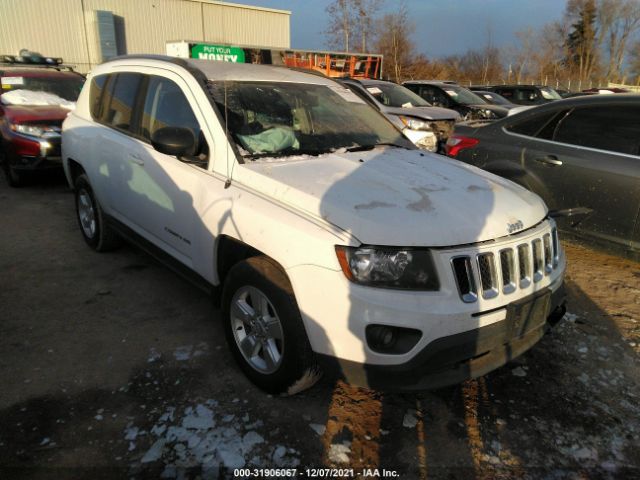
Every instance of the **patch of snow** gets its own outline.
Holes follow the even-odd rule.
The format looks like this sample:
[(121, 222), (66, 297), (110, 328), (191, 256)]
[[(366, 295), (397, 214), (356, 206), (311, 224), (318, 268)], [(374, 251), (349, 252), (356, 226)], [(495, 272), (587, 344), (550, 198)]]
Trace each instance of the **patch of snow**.
[[(259, 467), (271, 464), (278, 467), (289, 468), (299, 466), (298, 452), (285, 446), (275, 448), (267, 443), (264, 436), (257, 430), (248, 428), (248, 424), (232, 422), (238, 417), (228, 413), (216, 415), (218, 403), (214, 399), (181, 409), (182, 415), (177, 415), (178, 410), (170, 406), (150, 428), (154, 441), (150, 448), (141, 457), (139, 463), (163, 462), (165, 467), (161, 478), (183, 478), (188, 470), (200, 467), (200, 478), (217, 478), (222, 465), (228, 469), (241, 468), (246, 466)], [(125, 431), (127, 437), (133, 438), (140, 437), (141, 433), (131, 423)], [(257, 421), (252, 424), (262, 426), (262, 421)]]
[(572, 451), (572, 456), (577, 460), (597, 460), (598, 456), (597, 452), (594, 448), (583, 447), (582, 448), (576, 449)]
[(526, 377), (527, 375), (526, 371), (521, 367), (518, 367), (512, 370), (512, 374), (517, 377)]
[(177, 477), (177, 473), (176, 466), (171, 464), (166, 466), (162, 473), (161, 472), (160, 478), (168, 478), (168, 479)]
[(151, 348), (150, 351), (149, 355), (147, 359), (147, 362), (150, 363), (154, 362), (160, 359), (161, 358), (161, 354), (158, 352), (157, 352), (155, 348)]
[(242, 440), (243, 451), (247, 453), (251, 451), (253, 447), (264, 442), (264, 438), (255, 431), (250, 431), (245, 434)]
[(403, 426), (407, 428), (413, 428), (417, 425), (418, 421), (417, 416), (416, 418), (417, 411), (413, 409), (409, 409), (405, 414), (403, 420)]
[(198, 404), (194, 410), (189, 406), (185, 411), (185, 417), (183, 418), (182, 427), (189, 429), (209, 429), (214, 427), (215, 423), (213, 419), (213, 411), (203, 405)]
[(349, 457), (348, 455), (351, 451), (348, 445), (340, 444), (332, 444), (329, 449), (328, 456), (329, 461), (336, 463), (349, 463)]
[(580, 318), (578, 315), (568, 312), (566, 312), (563, 318), (567, 321), (568, 321), (575, 324), (576, 320)]
[(135, 440), (137, 436), (139, 431), (139, 427), (130, 427), (125, 430), (125, 440)]
[(101, 415), (96, 415), (94, 418), (99, 421), (103, 420), (103, 416)]
[(187, 345), (185, 346), (181, 346), (175, 349), (174, 353), (174, 357), (179, 361), (185, 361), (190, 359), (192, 351), (193, 351), (193, 346), (191, 345)]
[(324, 425), (311, 423), (309, 426), (312, 430), (314, 430), (316, 434), (320, 436), (324, 435), (324, 434), (326, 430), (326, 426)]
[(50, 439), (49, 437), (45, 437), (45, 439), (44, 437), (40, 444), (41, 446), (46, 445), (50, 443)]
[(140, 461), (142, 463), (146, 463), (153, 462), (157, 460), (161, 457), (164, 446), (167, 441), (163, 438), (159, 438), (145, 454)]

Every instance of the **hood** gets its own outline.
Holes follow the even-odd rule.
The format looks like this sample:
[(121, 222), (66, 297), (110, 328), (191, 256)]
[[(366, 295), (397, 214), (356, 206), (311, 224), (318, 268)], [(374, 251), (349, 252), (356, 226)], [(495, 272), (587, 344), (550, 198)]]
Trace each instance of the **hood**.
[(51, 105), (43, 106), (17, 105), (3, 105), (2, 107), (5, 113), (5, 117), (10, 121), (16, 123), (32, 123), (55, 124), (59, 125), (66, 117), (69, 112), (69, 109)]
[(258, 161), (245, 164), (235, 171), (234, 180), (292, 207), (323, 219), (350, 233), (364, 244), (396, 246), (453, 246), (489, 240), (509, 235), (509, 226), (521, 222), (525, 229), (539, 223), (547, 214), (546, 206), (538, 196), (507, 180), (458, 161), (434, 154), (391, 147), (380, 147), (368, 152), (334, 153), (314, 157), (302, 156)]
[(457, 111), (439, 107), (411, 107), (407, 108), (382, 106), (383, 113), (387, 114), (411, 116), (425, 120), (458, 120), (460, 116)]

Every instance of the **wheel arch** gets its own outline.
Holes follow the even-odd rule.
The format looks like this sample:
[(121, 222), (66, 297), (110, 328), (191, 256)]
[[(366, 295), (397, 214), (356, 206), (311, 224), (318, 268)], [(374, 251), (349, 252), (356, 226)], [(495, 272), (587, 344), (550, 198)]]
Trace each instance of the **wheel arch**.
[(70, 157), (66, 159), (64, 167), (65, 173), (66, 178), (70, 188), (74, 189), (77, 178), (82, 174), (86, 174), (86, 172), (82, 165), (77, 161)]

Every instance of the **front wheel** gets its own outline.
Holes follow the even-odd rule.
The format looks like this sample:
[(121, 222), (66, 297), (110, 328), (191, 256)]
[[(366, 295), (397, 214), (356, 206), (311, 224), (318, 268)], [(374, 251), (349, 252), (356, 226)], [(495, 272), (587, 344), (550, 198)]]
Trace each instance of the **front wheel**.
[(100, 205), (95, 197), (87, 176), (81, 173), (75, 181), (75, 198), (77, 218), (83, 238), (90, 247), (96, 251), (101, 252), (112, 250), (121, 244), (121, 240), (115, 232), (106, 224), (104, 214)]
[(234, 265), (226, 279), (222, 299), (222, 311), (226, 337), (230, 348), (241, 369), (252, 382), (267, 392), (292, 395), (310, 387), (321, 377), (304, 328), (300, 313), (288, 278), (278, 264), (266, 257), (254, 257)]
[(21, 187), (24, 183), (24, 179), (22, 174), (10, 166), (8, 157), (1, 146), (0, 148), (0, 161), (7, 180), (9, 186), (16, 188)]

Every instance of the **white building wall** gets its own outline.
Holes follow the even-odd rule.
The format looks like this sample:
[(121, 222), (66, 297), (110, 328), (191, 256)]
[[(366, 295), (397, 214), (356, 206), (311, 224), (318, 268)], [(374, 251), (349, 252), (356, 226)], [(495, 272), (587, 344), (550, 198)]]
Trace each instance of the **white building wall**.
[(201, 40), (223, 44), (254, 45), (275, 48), (290, 48), (290, 12), (208, 0), (0, 0), (0, 54), (16, 54), (22, 47), (48, 56), (62, 57), (67, 64), (75, 65), (79, 71), (86, 72), (101, 61), (95, 11), (100, 10), (112, 11), (115, 20), (119, 54), (146, 53), (165, 54), (165, 43), (170, 40)]

